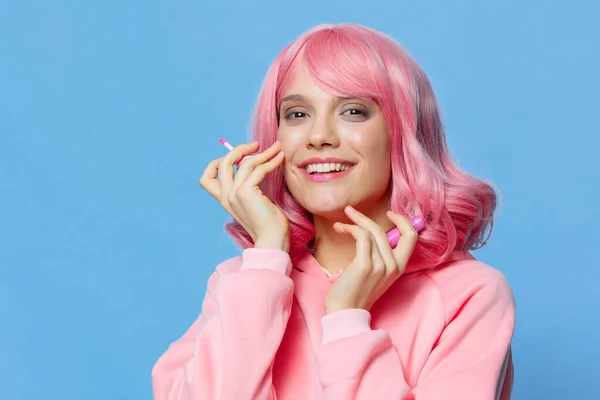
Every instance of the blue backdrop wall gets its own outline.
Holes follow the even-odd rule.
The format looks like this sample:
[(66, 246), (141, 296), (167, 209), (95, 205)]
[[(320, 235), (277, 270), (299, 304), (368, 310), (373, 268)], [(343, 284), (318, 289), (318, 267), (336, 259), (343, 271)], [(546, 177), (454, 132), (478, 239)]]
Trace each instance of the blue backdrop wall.
[(595, 117), (600, 99), (598, 5), (590, 1), (402, 1), (376, 2), (306, 0), (301, 3), (224, 1), (27, 1), (0, 2), (0, 341), (0, 399), (151, 399), (150, 369), (162, 352), (188, 328), (200, 311), (207, 278), (219, 262), (240, 252), (221, 229), (228, 216), (197, 182), (207, 162), (226, 151), (215, 139), (221, 136), (236, 144), (245, 140), (252, 107), (267, 68), (279, 50), (308, 28), (323, 22), (353, 22), (373, 27), (394, 37), (415, 57), (430, 77), (441, 106), (453, 155), (468, 172), (496, 182), (505, 200), (489, 243), (475, 256), (504, 272), (513, 286), (519, 308), (514, 341), (515, 399), (600, 399), (596, 378), (600, 375), (598, 267), (598, 149), (600, 142)]

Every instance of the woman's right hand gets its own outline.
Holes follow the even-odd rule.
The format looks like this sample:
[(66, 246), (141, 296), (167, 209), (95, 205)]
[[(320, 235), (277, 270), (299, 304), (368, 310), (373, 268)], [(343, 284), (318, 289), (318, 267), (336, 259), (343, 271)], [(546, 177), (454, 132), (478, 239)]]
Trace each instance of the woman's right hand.
[(278, 248), (285, 251), (289, 251), (289, 221), (283, 212), (269, 199), (264, 195), (259, 186), (267, 174), (275, 170), (285, 160), (285, 156), (281, 149), (278, 141), (264, 151), (256, 154), (240, 163), (237, 172), (234, 174), (234, 167), (245, 155), (252, 154), (258, 150), (259, 142), (239, 145), (222, 157), (210, 162), (199, 181), (200, 185), (221, 203), (222, 207), (238, 221), (243, 226), (253, 239), (255, 247)]

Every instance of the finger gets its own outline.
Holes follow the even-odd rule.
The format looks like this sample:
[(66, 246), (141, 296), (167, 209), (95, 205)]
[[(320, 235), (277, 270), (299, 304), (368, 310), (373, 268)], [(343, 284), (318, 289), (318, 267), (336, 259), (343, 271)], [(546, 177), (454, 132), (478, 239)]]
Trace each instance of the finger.
[(219, 164), (223, 157), (219, 158), (211, 161), (206, 168), (199, 180), (199, 184), (213, 197), (219, 201), (219, 196), (220, 188), (219, 183), (217, 180), (218, 170)]
[(238, 145), (228, 152), (225, 156), (232, 165), (238, 164), (245, 156), (252, 155), (257, 151), (261, 144), (257, 141), (249, 143), (243, 143)]
[(276, 140), (272, 145), (262, 152), (255, 155), (241, 163), (237, 173), (235, 179), (241, 182), (246, 180), (258, 166), (262, 165), (277, 156), (281, 150), (280, 142)]
[(248, 177), (243, 182), (251, 186), (258, 186), (264, 179), (267, 174), (273, 171), (282, 164), (285, 158), (283, 151), (279, 151), (276, 155), (267, 162), (256, 167)]
[(348, 224), (344, 224), (337, 222), (334, 224), (334, 228), (342, 233), (347, 233), (354, 237), (356, 241), (356, 254), (355, 259), (362, 265), (370, 265), (371, 259), (371, 249), (372, 245), (371, 240), (370, 233), (366, 230), (356, 225)]
[[(373, 267), (373, 270), (380, 273), (384, 273), (388, 270), (382, 256), (378, 245), (375, 241), (372, 235), (370, 235), (371, 245), (371, 263)], [(389, 269), (390, 273), (396, 270), (395, 262)]]
[(221, 192), (221, 198), (226, 197), (231, 189), (232, 184), (234, 177), (234, 165), (238, 163), (244, 156), (253, 153), (259, 147), (259, 142), (254, 142), (247, 144), (240, 144), (226, 154), (221, 160), (219, 167), (219, 180)]
[(387, 269), (391, 271), (397, 268), (396, 259), (395, 261), (389, 241), (382, 227), (362, 213), (348, 205), (345, 209), (346, 213), (351, 220), (359, 226), (368, 231), (371, 235), (377, 247), (380, 256)]
[(249, 144), (241, 144), (237, 146), (224, 156), (219, 164), (219, 171), (218, 180), (220, 187), (219, 199), (221, 203), (226, 210), (230, 209), (228, 200), (227, 200), (233, 186), (235, 172), (234, 171), (234, 165), (238, 163), (245, 155), (250, 154), (258, 148), (259, 142), (253, 142)]
[(407, 217), (388, 211), (386, 214), (389, 220), (396, 225), (401, 235), (401, 236), (396, 247), (392, 252), (399, 267), (405, 268), (408, 261), (416, 245), (418, 238), (418, 233)]

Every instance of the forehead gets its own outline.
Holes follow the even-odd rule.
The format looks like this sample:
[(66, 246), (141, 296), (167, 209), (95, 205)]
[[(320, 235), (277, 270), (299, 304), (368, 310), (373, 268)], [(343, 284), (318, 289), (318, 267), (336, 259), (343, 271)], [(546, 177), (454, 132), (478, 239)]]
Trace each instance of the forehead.
[(310, 92), (316, 92), (323, 91), (316, 82), (312, 75), (306, 67), (302, 67), (287, 86), (283, 95), (284, 98), (291, 95), (296, 94), (302, 94)]
[(368, 98), (355, 95), (338, 92), (330, 92), (321, 88), (310, 73), (307, 68), (302, 68), (294, 78), (283, 94), (279, 103), (280, 104), (287, 102), (306, 102), (317, 101), (338, 102), (357, 99), (366, 100), (370, 102), (373, 101)]

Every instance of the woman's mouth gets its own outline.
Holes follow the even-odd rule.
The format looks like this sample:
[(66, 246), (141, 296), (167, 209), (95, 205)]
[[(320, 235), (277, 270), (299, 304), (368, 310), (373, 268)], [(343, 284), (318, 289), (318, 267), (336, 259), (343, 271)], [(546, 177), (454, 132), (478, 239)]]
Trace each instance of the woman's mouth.
[(308, 180), (316, 183), (327, 182), (345, 177), (353, 169), (355, 165), (338, 163), (321, 163), (317, 164), (310, 164), (303, 168), (300, 168), (302, 175)]

